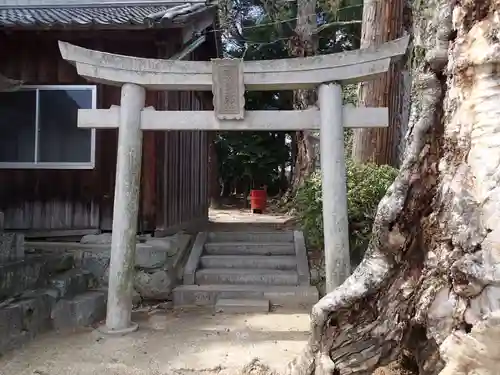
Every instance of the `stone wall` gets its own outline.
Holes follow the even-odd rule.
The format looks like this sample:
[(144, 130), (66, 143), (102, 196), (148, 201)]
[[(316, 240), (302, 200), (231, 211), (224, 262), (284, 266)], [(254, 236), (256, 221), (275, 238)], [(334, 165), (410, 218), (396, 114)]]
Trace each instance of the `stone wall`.
[[(148, 236), (138, 236), (136, 251), (136, 262), (134, 284), (137, 298), (148, 300), (169, 300), (173, 287), (179, 283), (182, 273), (183, 262), (187, 259), (192, 236), (184, 233), (178, 233), (172, 236), (159, 238)], [(106, 288), (108, 281), (111, 250), (111, 233), (84, 236), (79, 243), (45, 242), (31, 242), (27, 243), (28, 248), (32, 250), (49, 252), (61, 254), (65, 253), (74, 255), (76, 267), (89, 272), (95, 277), (99, 287)]]
[(66, 254), (51, 254), (29, 251), (25, 251), (24, 235), (16, 233), (7, 233), (0, 229), (0, 355), (29, 341), (42, 332), (52, 329), (63, 329), (89, 325), (104, 318), (106, 302), (104, 293), (90, 290), (97, 285), (91, 273), (76, 268), (73, 256)]
[[(183, 262), (187, 257), (187, 251), (191, 242), (191, 236), (182, 232), (168, 237), (156, 238), (149, 236), (139, 237), (136, 249), (136, 262), (134, 282), (134, 289), (142, 299), (151, 300), (168, 300), (174, 286), (178, 284)], [(80, 267), (93, 273), (100, 281), (103, 286), (107, 285), (111, 246), (111, 234), (102, 234), (100, 235), (89, 235), (82, 238), (81, 244), (89, 245), (86, 249), (76, 250), (80, 263)]]
[[(79, 242), (25, 242), (23, 234), (5, 233), (0, 228), (0, 355), (27, 342), (40, 333), (52, 329), (72, 329), (93, 324), (104, 319), (106, 312), (108, 272), (110, 258), (111, 238), (109, 234), (86, 236)], [(180, 280), (183, 264), (188, 255), (192, 236), (180, 233), (166, 238), (138, 237), (136, 256), (136, 271), (134, 283), (135, 292), (134, 303), (138, 303), (142, 300), (169, 300), (172, 289)]]

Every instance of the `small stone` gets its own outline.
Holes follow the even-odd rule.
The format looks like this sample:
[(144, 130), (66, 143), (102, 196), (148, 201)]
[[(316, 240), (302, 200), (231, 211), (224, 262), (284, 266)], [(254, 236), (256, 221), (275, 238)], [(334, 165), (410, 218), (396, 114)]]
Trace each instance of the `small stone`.
[(149, 299), (164, 300), (170, 297), (173, 286), (171, 279), (166, 270), (159, 270), (149, 273), (141, 270), (136, 272), (134, 280), (134, 287), (141, 296), (142, 298)]

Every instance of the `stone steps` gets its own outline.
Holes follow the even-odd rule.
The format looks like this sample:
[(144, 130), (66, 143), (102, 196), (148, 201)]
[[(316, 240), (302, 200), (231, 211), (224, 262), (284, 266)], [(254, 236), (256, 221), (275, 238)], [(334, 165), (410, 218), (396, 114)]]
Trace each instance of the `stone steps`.
[(303, 235), (297, 231), (251, 232), (205, 232), (199, 233), (192, 250), (184, 273), (183, 284), (173, 290), (174, 307), (199, 306), (212, 307), (215, 312), (232, 313), (264, 313), (269, 311), (270, 305), (275, 305), (287, 308), (310, 308), (318, 299), (318, 290), (309, 284), (309, 271)]
[(282, 231), (260, 232), (238, 231), (231, 231), (229, 232), (212, 232), (208, 233), (208, 243), (227, 242), (239, 242), (262, 243), (267, 243), (271, 242), (278, 243), (294, 243), (294, 235), (293, 231)]
[(211, 243), (205, 243), (204, 254), (211, 255), (260, 255), (264, 256), (281, 255), (295, 255), (295, 251), (293, 243), (267, 242), (215, 242)]
[(309, 286), (285, 286), (263, 285), (238, 285), (221, 284), (217, 285), (181, 285), (174, 289), (173, 294), (174, 306), (178, 307), (197, 306), (214, 306), (219, 299), (238, 299), (269, 300), (271, 305), (289, 308), (311, 308), (318, 300), (319, 296), (318, 291), (315, 287)]
[(214, 284), (234, 284), (269, 285), (289, 285), (294, 286), (299, 284), (298, 275), (296, 271), (288, 270), (262, 269), (230, 268), (207, 268), (196, 271), (195, 281), (197, 285)]
[(263, 299), (224, 299), (220, 298), (222, 299), (218, 299), (215, 305), (215, 313), (234, 313), (236, 314), (241, 313), (268, 313), (270, 308), (270, 301)]
[(270, 269), (285, 270), (296, 270), (297, 266), (296, 256), (287, 255), (265, 256), (257, 255), (203, 255), (200, 259), (200, 266), (203, 268), (248, 268)]

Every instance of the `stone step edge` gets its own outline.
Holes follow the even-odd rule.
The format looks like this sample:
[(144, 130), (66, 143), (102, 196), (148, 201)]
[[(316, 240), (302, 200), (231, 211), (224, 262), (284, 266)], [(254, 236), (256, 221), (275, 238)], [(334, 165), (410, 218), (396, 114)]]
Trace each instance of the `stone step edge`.
[(296, 271), (298, 262), (295, 255), (202, 255), (200, 258), (198, 270), (212, 268), (222, 269), (233, 268), (237, 268), (241, 269), (242, 265), (244, 269), (262, 269), (287, 270)]
[[(181, 285), (174, 288), (172, 294), (175, 308), (198, 306), (214, 306), (219, 298), (232, 299), (266, 299), (270, 301), (270, 304), (280, 306), (293, 306), (304, 305), (309, 308), (319, 300), (319, 293), (316, 287), (308, 286), (266, 285), (244, 284), (207, 284), (203, 285)], [(236, 297), (220, 296), (225, 293), (227, 294), (234, 293), (242, 293)], [(183, 303), (187, 299), (183, 297), (188, 297), (193, 300), (192, 303)]]
[(293, 248), (295, 243), (291, 242), (277, 241), (272, 242), (266, 241), (261, 242), (253, 241), (229, 241), (227, 242), (205, 242), (205, 246), (213, 247), (220, 246), (225, 247), (236, 246), (260, 246), (258, 247), (266, 246), (270, 246), (289, 247)]
[(241, 299), (219, 298), (216, 303), (214, 309), (215, 313), (268, 313), (270, 309), (270, 301), (266, 299)]
[(296, 270), (291, 269), (287, 270), (279, 270), (272, 268), (232, 268), (226, 267), (228, 268), (201, 268), (197, 269), (196, 273), (213, 275), (214, 274), (234, 274), (236, 275), (241, 274), (264, 275), (270, 274), (273, 275), (279, 274), (282, 275), (298, 275)]

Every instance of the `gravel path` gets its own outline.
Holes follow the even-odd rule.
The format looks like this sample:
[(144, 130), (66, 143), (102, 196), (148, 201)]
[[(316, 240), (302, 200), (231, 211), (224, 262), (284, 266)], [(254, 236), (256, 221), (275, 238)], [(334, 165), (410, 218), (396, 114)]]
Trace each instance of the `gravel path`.
[(290, 313), (276, 312), (269, 314), (237, 315), (211, 315), (200, 311), (162, 312), (136, 314), (135, 320), (139, 322), (141, 328), (138, 332), (122, 337), (104, 337), (95, 331), (89, 330), (72, 333), (50, 333), (39, 337), (24, 348), (0, 358), (0, 375), (112, 375), (176, 375), (210, 374), (236, 375), (242, 367), (256, 357), (279, 372), (304, 346), (308, 336), (309, 318), (307, 313)]

